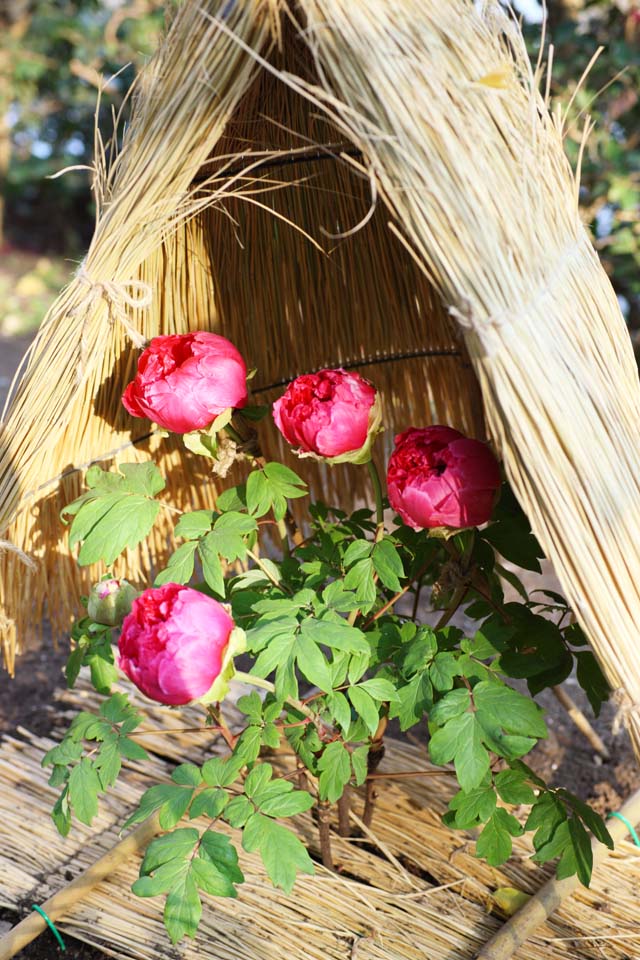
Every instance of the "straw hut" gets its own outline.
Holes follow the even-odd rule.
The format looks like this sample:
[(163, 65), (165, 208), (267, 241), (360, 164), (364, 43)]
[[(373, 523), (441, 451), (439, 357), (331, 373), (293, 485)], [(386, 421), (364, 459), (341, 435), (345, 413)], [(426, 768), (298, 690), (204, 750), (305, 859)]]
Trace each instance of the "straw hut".
[[(352, 365), (376, 381), (386, 397), (388, 431), (408, 423), (447, 422), (474, 435), (489, 435), (620, 701), (636, 745), (640, 745), (640, 675), (635, 648), (640, 620), (640, 397), (636, 366), (617, 300), (578, 215), (577, 182), (563, 151), (564, 117), (551, 114), (517, 25), (495, 0), (211, 0), (184, 0), (136, 90), (132, 119), (121, 142), (96, 140), (94, 176), (96, 233), (77, 275), (52, 308), (29, 354), (4, 416), (0, 457), (1, 603), (4, 658), (10, 670), (26, 624), (39, 621), (46, 604), (56, 631), (64, 631), (93, 570), (80, 572), (68, 552), (59, 510), (78, 493), (87, 464), (158, 457), (177, 504), (209, 505), (214, 491), (198, 460), (126, 416), (119, 398), (134, 370), (141, 338), (205, 327), (222, 332), (260, 369), (254, 387), (257, 401), (269, 401), (289, 377), (330, 364)], [(159, 524), (150, 543), (125, 558), (130, 577), (147, 577), (167, 551), (167, 532)], [(320, 475), (309, 476), (332, 491), (358, 489), (353, 470)], [(275, 430), (261, 436), (267, 455), (275, 453)]]

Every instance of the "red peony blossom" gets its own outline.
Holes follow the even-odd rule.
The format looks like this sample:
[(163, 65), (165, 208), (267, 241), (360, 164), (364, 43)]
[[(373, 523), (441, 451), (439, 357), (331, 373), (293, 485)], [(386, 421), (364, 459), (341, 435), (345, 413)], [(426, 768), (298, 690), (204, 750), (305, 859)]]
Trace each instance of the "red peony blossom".
[(301, 375), (290, 384), (283, 396), (273, 404), (273, 414), (276, 425), (287, 441), (298, 448), (297, 455), (321, 458), (333, 463), (342, 462), (364, 463), (371, 459), (371, 445), (381, 427), (380, 405), (376, 389), (359, 374), (338, 369), (326, 369), (317, 373)]
[(122, 401), (128, 412), (137, 417), (146, 417), (170, 432), (182, 434), (209, 427), (218, 416), (232, 408), (242, 408), (247, 402), (246, 367), (243, 357), (226, 338), (209, 332), (181, 334), (155, 337), (139, 358), (137, 374), (125, 390)]
[(501, 481), (498, 462), (487, 445), (446, 426), (432, 426), (425, 428), (410, 428), (395, 438), (395, 448), (388, 465), (387, 478), (389, 502), (405, 523), (415, 529), (443, 527), (459, 528), (479, 525), (489, 521)]
[(228, 683), (234, 673), (233, 656), (245, 648), (244, 632), (238, 629), (224, 605), (196, 590), (174, 583), (168, 583), (160, 587), (148, 589), (133, 601), (131, 612), (124, 620), (119, 641), (119, 667), (148, 698), (167, 705), (183, 705), (194, 701), (209, 702), (222, 699), (228, 690)]

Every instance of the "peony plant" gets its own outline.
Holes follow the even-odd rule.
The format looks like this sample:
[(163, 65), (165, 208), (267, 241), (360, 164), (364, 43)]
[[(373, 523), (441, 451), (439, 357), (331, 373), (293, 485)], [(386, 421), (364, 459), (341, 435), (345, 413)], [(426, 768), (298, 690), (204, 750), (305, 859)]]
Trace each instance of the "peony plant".
[[(136, 377), (122, 399), (127, 411), (183, 435), (191, 450), (200, 431), (205, 456), (228, 459), (227, 435), (246, 478), (217, 497), (216, 509), (181, 513), (174, 530), (178, 546), (152, 584), (131, 585), (112, 576), (109, 569), (120, 552), (145, 540), (161, 509), (164, 481), (153, 463), (124, 464), (112, 471), (90, 468), (85, 493), (64, 510), (81, 565), (103, 561), (107, 574), (91, 591), (86, 614), (75, 623), (66, 679), (71, 686), (84, 666), (105, 701), (98, 715), (79, 713), (62, 741), (43, 758), (61, 792), (52, 814), (59, 831), (68, 833), (73, 817), (91, 824), (101, 795), (115, 782), (122, 762), (148, 756), (136, 733), (143, 716), (113, 683), (134, 684), (147, 699), (172, 706), (200, 704), (204, 722), (225, 746), (200, 766), (186, 760), (175, 768), (171, 783), (150, 784), (124, 828), (157, 813), (164, 835), (149, 845), (133, 892), (142, 897), (165, 896), (164, 919), (171, 941), (196, 934), (201, 912), (200, 892), (234, 897), (243, 879), (236, 844), (259, 853), (272, 883), (290, 893), (299, 872), (313, 873), (314, 858), (333, 868), (331, 806), (337, 803), (339, 831), (349, 831), (349, 806), (357, 803), (366, 826), (374, 822), (377, 776), (389, 722), (405, 732), (427, 721), (425, 745), (432, 763), (448, 767), (459, 784), (444, 819), (454, 828), (477, 830), (477, 854), (496, 866), (510, 857), (513, 837), (531, 830), (536, 862), (556, 861), (560, 878), (575, 873), (588, 885), (592, 861), (590, 834), (612, 845), (600, 816), (567, 790), (546, 784), (523, 759), (547, 733), (543, 711), (532, 697), (565, 679), (574, 667), (596, 713), (609, 691), (563, 596), (541, 589), (529, 595), (513, 567), (539, 572), (542, 553), (488, 446), (447, 426), (410, 427), (397, 435), (387, 470), (387, 498), (370, 455), (382, 423), (380, 399), (372, 383), (340, 368), (297, 377), (273, 406), (274, 425), (299, 455), (369, 471), (376, 508), (348, 511), (312, 501), (298, 530), (289, 503), (308, 497), (306, 485), (288, 466), (264, 460), (259, 451), (255, 409), (247, 407), (246, 364), (234, 346), (218, 335), (198, 333), (155, 339), (140, 358)], [(233, 675), (256, 689), (236, 702), (244, 721), (232, 730), (225, 718), (224, 700)], [(285, 820), (309, 812), (318, 822), (318, 849), (307, 850)], [(267, 758), (284, 745), (297, 758), (298, 786)], [(279, 531), (280, 551), (260, 545), (260, 527)], [(531, 808), (523, 827), (513, 813), (513, 805)], [(246, 670), (238, 671), (233, 659), (244, 651)], [(519, 599), (505, 600), (506, 583)], [(276, 429), (267, 419), (258, 430)]]

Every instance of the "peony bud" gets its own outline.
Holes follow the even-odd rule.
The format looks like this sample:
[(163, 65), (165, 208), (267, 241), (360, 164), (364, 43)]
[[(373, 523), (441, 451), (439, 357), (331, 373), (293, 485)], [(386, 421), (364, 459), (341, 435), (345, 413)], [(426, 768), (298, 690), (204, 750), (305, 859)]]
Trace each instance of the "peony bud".
[(155, 337), (139, 358), (137, 374), (125, 390), (122, 401), (129, 413), (137, 417), (146, 417), (173, 433), (184, 434), (208, 428), (220, 417), (220, 426), (229, 419), (233, 408), (243, 408), (247, 402), (246, 365), (240, 353), (226, 338), (209, 332), (198, 332)]
[(99, 582), (93, 586), (88, 599), (87, 611), (93, 622), (111, 626), (120, 626), (124, 618), (129, 614), (133, 602), (140, 592), (124, 579), (107, 579)]
[(467, 438), (456, 430), (443, 426), (432, 426), (424, 429), (412, 428), (395, 437), (395, 448), (388, 463), (387, 484), (390, 505), (408, 525), (415, 529), (447, 527), (460, 528), (480, 525), (489, 521), (501, 481), (498, 462), (487, 445), (479, 441)]
[(167, 583), (160, 587), (147, 589), (133, 603), (131, 612), (124, 622), (119, 640), (119, 667), (148, 698), (167, 705), (182, 705), (196, 701), (207, 703), (224, 699), (235, 671), (232, 657), (244, 651), (246, 643), (244, 631), (235, 626), (226, 606), (198, 591), (175, 583)]
[(296, 452), (300, 457), (311, 456), (333, 464), (342, 462), (365, 463), (371, 459), (371, 448), (376, 437), (382, 428), (382, 418), (379, 398), (373, 385), (356, 373), (333, 369), (299, 376), (289, 386), (283, 396), (273, 404), (273, 414), (276, 425), (287, 441), (298, 448)]

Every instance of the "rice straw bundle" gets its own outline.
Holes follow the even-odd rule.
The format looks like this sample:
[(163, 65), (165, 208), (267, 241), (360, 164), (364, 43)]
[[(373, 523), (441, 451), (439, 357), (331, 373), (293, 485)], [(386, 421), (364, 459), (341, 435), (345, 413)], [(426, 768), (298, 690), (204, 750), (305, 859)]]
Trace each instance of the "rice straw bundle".
[[(562, 148), (562, 125), (540, 96), (518, 26), (492, 1), (481, 11), (469, 0), (329, 0), (205, 2), (185, 0), (141, 87), (123, 150), (107, 170), (100, 159), (98, 224), (83, 270), (48, 316), (4, 426), (0, 472), (3, 507), (0, 524), (10, 542), (48, 561), (32, 578), (34, 612), (56, 591), (51, 610), (61, 628), (82, 582), (67, 557), (56, 511), (77, 490), (78, 476), (28, 497), (49, 474), (105, 454), (146, 429), (126, 422), (118, 398), (134, 367), (130, 338), (208, 326), (228, 335), (261, 370), (258, 389), (324, 364), (356, 363), (385, 389), (391, 427), (438, 418), (481, 435), (480, 385), (488, 423), (518, 493), (614, 688), (620, 688), (624, 716), (640, 747), (640, 677), (634, 649), (639, 624), (640, 396), (634, 359), (615, 296), (578, 216), (576, 183)], [(3, 561), (6, 659), (13, 664), (16, 620), (25, 621), (19, 559), (7, 552)], [(194, 461), (163, 445), (163, 465), (171, 470), (170, 492), (197, 504), (204, 498)], [(128, 560), (143, 574), (161, 561), (168, 542), (161, 526), (150, 546)], [(353, 487), (353, 474), (335, 473), (330, 486)], [(396, 357), (371, 369), (367, 358)], [(469, 375), (467, 350), (478, 381)], [(68, 604), (58, 602), (63, 584)]]

